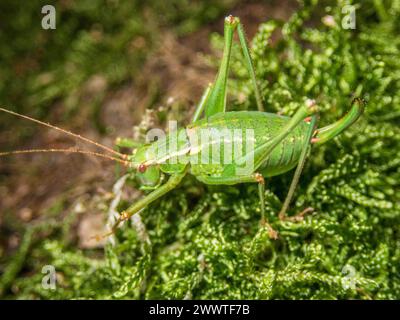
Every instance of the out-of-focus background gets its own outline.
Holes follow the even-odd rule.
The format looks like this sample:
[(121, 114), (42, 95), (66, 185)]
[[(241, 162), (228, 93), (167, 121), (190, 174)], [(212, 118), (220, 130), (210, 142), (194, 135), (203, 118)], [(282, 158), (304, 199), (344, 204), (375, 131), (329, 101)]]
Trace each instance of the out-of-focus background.
[[(163, 125), (166, 119), (178, 119), (181, 125), (187, 124), (204, 89), (214, 79), (220, 59), (224, 17), (229, 14), (239, 16), (250, 40), (257, 35), (252, 44), (257, 74), (268, 111), (290, 114), (304, 97), (316, 98), (321, 104), (321, 124), (331, 123), (348, 109), (352, 96), (359, 95), (368, 99), (367, 113), (354, 128), (315, 152), (302, 177), (293, 206), (297, 211), (312, 204), (317, 213), (301, 224), (279, 223), (275, 215), (290, 183), (291, 174), (275, 178), (267, 184), (267, 212), (283, 236), (274, 244), (259, 227), (257, 193), (253, 186), (240, 186), (236, 188), (209, 188), (188, 177), (181, 192), (171, 194), (143, 218), (149, 233), (144, 237), (132, 227), (124, 229), (116, 246), (105, 246), (105, 241), (95, 241), (90, 237), (103, 232), (112, 201), (118, 193), (115, 183), (125, 171), (114, 163), (81, 155), (43, 154), (0, 156), (0, 297), (15, 298), (239, 298), (400, 298), (400, 285), (398, 267), (400, 259), (399, 220), (398, 163), (399, 131), (395, 124), (399, 116), (399, 38), (400, 1), (269, 0), (261, 1), (224, 0), (219, 1), (157, 0), (62, 0), (52, 3), (56, 11), (56, 29), (42, 29), (42, 8), (50, 2), (39, 0), (0, 1), (0, 106), (61, 127), (113, 148), (118, 137), (140, 139), (148, 128)], [(0, 111), (0, 152), (25, 149), (60, 148), (96, 149), (67, 135)], [(232, 75), (239, 83), (229, 82), (230, 93), (235, 95), (231, 108), (251, 110), (254, 98), (240, 60), (240, 50), (233, 48)], [(57, 268), (57, 292), (41, 288), (41, 267), (50, 263)], [(357, 13), (357, 29), (345, 31), (340, 25), (344, 7), (354, 3)], [(357, 287), (349, 289), (341, 284), (348, 274), (343, 268), (348, 265), (355, 268)], [(141, 193), (132, 184), (123, 189), (124, 206), (138, 198)]]

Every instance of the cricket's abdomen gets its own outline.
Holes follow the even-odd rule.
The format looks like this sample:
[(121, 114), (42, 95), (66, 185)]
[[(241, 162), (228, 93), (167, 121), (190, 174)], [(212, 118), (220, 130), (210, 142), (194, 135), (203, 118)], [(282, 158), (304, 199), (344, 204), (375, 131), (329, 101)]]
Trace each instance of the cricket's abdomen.
[[(191, 147), (189, 160), (191, 168), (191, 173), (195, 175), (206, 175), (216, 177), (222, 174), (227, 165), (235, 164), (237, 157), (238, 148), (241, 148), (242, 154), (247, 153), (250, 147), (256, 148), (276, 136), (290, 119), (289, 117), (281, 116), (270, 113), (251, 111), (240, 111), (236, 112), (220, 113), (206, 119), (203, 119), (189, 126), (186, 131)], [(268, 177), (281, 174), (292, 169), (298, 162), (304, 142), (309, 124), (303, 121), (277, 146), (273, 150), (256, 171), (262, 173), (264, 177)], [(209, 140), (201, 139), (202, 131), (210, 131)], [(231, 159), (225, 159), (228, 154), (232, 154)]]

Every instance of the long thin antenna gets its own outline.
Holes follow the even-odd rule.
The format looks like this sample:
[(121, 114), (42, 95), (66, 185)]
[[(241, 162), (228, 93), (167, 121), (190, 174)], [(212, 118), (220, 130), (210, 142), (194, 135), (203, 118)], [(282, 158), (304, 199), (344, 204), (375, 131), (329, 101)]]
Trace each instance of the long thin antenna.
[(99, 153), (95, 152), (82, 150), (78, 149), (28, 149), (26, 150), (17, 150), (5, 152), (0, 152), (0, 157), (5, 156), (19, 154), (40, 153), (65, 153), (69, 154), (76, 153), (94, 156), (99, 157), (110, 160), (119, 162), (126, 166), (129, 166), (129, 162), (118, 158)]
[(41, 121), (30, 117), (25, 115), (20, 114), (16, 112), (6, 109), (0, 107), (0, 111), (1, 111), (29, 120), (48, 127), (59, 131), (84, 141), (92, 144), (96, 146), (114, 154), (126, 160), (127, 156), (127, 155), (116, 151), (108, 147), (94, 141), (85, 137), (79, 135), (58, 127)]

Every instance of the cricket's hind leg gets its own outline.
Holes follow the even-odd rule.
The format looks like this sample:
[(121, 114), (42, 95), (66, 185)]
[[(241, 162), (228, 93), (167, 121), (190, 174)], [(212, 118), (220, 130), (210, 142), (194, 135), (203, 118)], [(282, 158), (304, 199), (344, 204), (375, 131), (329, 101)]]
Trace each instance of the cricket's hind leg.
[(311, 144), (322, 144), (332, 139), (349, 127), (361, 116), (364, 110), (365, 103), (363, 99), (357, 98), (353, 100), (351, 109), (344, 117), (332, 124), (316, 130), (316, 116), (311, 116), (310, 126), (300, 157), (289, 191), (278, 217), (282, 220), (301, 221), (306, 213), (312, 212), (313, 208), (310, 207), (306, 209), (294, 216), (288, 217), (286, 213), (293, 195), (303, 168), (307, 155), (307, 153), (311, 146)]
[(257, 83), (254, 67), (243, 27), (240, 22), (239, 18), (231, 16), (225, 17), (224, 28), (224, 50), (220, 66), (215, 80), (213, 84), (210, 84), (204, 93), (198, 106), (194, 114), (192, 121), (196, 121), (201, 118), (202, 113), (209, 117), (218, 113), (226, 111), (226, 106), (227, 82), (229, 71), (229, 66), (231, 55), (232, 45), (234, 32), (237, 31), (244, 59), (245, 64), (248, 70), (254, 89), (258, 111), (264, 111), (261, 95), (261, 92)]
[(270, 238), (274, 239), (278, 239), (278, 232), (273, 229), (268, 220), (265, 214), (265, 181), (263, 175), (259, 173), (253, 173), (248, 175), (228, 176), (219, 176), (217, 177), (205, 175), (203, 176), (198, 176), (197, 179), (202, 182), (209, 185), (232, 185), (242, 183), (258, 183), (258, 190), (260, 202), (261, 216), (260, 222), (262, 226), (267, 228)]
[(200, 119), (205, 107), (207, 104), (211, 91), (213, 86), (211, 82), (207, 87), (202, 95), (202, 96), (198, 105), (197, 106), (192, 118), (192, 123), (195, 122)]
[(310, 125), (303, 145), (298, 164), (295, 171), (288, 193), (285, 199), (282, 207), (278, 215), (280, 220), (288, 220), (297, 221), (302, 220), (304, 215), (308, 212), (313, 211), (312, 207), (304, 210), (298, 214), (294, 216), (290, 217), (287, 216), (286, 212), (293, 197), (296, 188), (307, 157), (307, 155), (311, 145), (311, 140), (315, 132), (316, 127), (317, 115), (312, 115), (311, 118)]

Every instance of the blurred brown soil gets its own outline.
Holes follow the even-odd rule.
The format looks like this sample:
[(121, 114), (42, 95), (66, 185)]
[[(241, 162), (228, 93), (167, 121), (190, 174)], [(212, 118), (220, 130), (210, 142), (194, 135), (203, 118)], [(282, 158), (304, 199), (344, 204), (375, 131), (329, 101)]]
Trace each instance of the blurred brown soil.
[[(99, 75), (94, 75), (82, 89), (81, 96), (82, 105), (88, 103), (100, 93), (107, 92), (101, 106), (101, 122), (109, 131), (102, 136), (94, 126), (88, 110), (82, 107), (78, 113), (67, 123), (61, 123), (57, 120), (62, 118), (63, 105), (55, 104), (49, 116), (50, 122), (111, 147), (117, 137), (132, 137), (132, 127), (139, 123), (147, 107), (154, 106), (151, 99), (152, 88), (156, 87), (159, 95), (158, 104), (164, 104), (170, 97), (186, 106), (189, 116), (208, 83), (214, 80), (216, 70), (207, 63), (204, 54), (221, 54), (211, 51), (209, 44), (209, 36), (211, 32), (223, 33), (223, 18), (217, 21), (188, 36), (177, 39), (168, 29), (160, 37), (159, 50), (148, 59), (135, 83), (129, 83), (112, 90), (108, 89), (106, 81)], [(60, 215), (61, 219), (75, 212), (83, 215), (77, 232), (81, 247), (90, 247), (87, 242), (89, 236), (101, 232), (105, 200), (109, 199), (112, 187), (116, 180), (114, 163), (80, 155), (62, 155), (37, 154), (12, 157), (0, 162), (0, 173), (7, 176), (6, 184), (0, 185), (0, 229), (4, 223), (5, 213), (16, 214), (21, 223), (28, 223), (36, 219), (44, 212), (61, 203)], [(273, 5), (254, 3), (239, 5), (229, 13), (239, 16), (244, 25), (249, 39), (253, 37), (260, 23), (270, 18), (287, 19), (295, 8), (292, 1), (272, 1)], [(91, 146), (81, 143), (53, 130), (40, 127), (35, 130), (35, 134), (29, 142), (22, 145), (17, 145), (14, 149), (45, 148), (60, 148), (77, 147), (94, 150)], [(10, 235), (0, 246), (7, 250), (15, 248), (19, 243)], [(0, 140), (7, 139), (14, 133), (6, 132)], [(26, 126), (35, 128), (36, 124), (26, 123)], [(11, 118), (10, 121), (26, 121)]]

